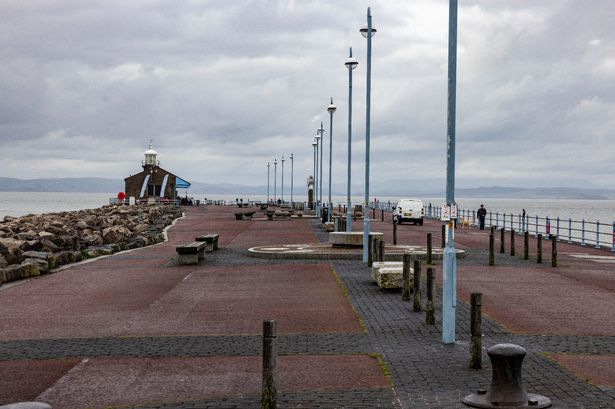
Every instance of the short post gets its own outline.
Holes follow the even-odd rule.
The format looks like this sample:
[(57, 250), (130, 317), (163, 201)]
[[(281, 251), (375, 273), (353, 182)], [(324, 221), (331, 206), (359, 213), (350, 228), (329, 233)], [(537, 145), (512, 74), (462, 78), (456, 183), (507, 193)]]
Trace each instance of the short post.
[(277, 357), (277, 324), (275, 320), (265, 320), (263, 323), (263, 350), (262, 373), (262, 382), (261, 409), (272, 409), (277, 407), (276, 365)]
[(495, 227), (493, 224), (490, 228), (490, 234), (493, 234), (494, 236), (495, 232)]
[(500, 253), (505, 253), (505, 227), (502, 226), (501, 230), (500, 231), (501, 234), (499, 235), (501, 236), (500, 241)]
[(435, 314), (434, 301), (435, 285), (434, 270), (431, 266), (427, 270), (427, 293), (426, 316), (426, 324), (431, 325), (435, 325)]
[(382, 208), (381, 211), (381, 222), (384, 222), (384, 208)]
[(489, 254), (488, 265), (493, 266), (494, 264), (494, 234), (490, 234), (489, 237)]
[(394, 219), (393, 222), (393, 245), (397, 245), (397, 224)]
[(551, 261), (551, 266), (553, 267), (557, 267), (557, 236), (552, 234), (551, 239), (552, 244)]
[(384, 240), (378, 240), (379, 249), (378, 252), (378, 261), (380, 262), (384, 262), (385, 260), (385, 244)]
[(374, 221), (376, 217), (375, 214), (376, 208), (374, 207), (376, 206), (372, 207), (372, 218)]
[(572, 242), (572, 220), (573, 219), (569, 218), (568, 225), (568, 243), (571, 244)]
[(413, 312), (421, 312), (422, 308), (421, 307), (421, 292), (420, 288), (421, 272), (421, 264), (419, 260), (415, 260), (414, 263), (413, 291)]
[(470, 358), (470, 368), (474, 369), (478, 369), (482, 368), (482, 315), (481, 311), (482, 305), (482, 293), (471, 293), (471, 335)]
[(402, 286), (402, 301), (410, 301), (410, 266), (411, 258), (409, 253), (405, 252), (403, 255), (402, 281), (403, 279)]
[(374, 236), (370, 235), (368, 237), (368, 263), (367, 263), (369, 267), (372, 267), (374, 256), (374, 252), (373, 248), (374, 244)]
[(441, 228), (442, 232), (442, 236), (441, 247), (444, 248), (445, 248), (446, 244), (446, 226), (444, 223)]
[(511, 256), (515, 256), (515, 230), (513, 229), (511, 229), (510, 234), (510, 254)]
[(600, 249), (601, 248), (600, 243), (600, 237), (599, 239), (600, 233), (600, 223), (598, 219), (596, 222), (596, 238), (595, 247), (596, 249)]
[(432, 233), (428, 233), (427, 236), (427, 259), (426, 263), (429, 265), (433, 264), (432, 255)]
[(526, 230), (524, 233), (524, 259), (528, 260), (529, 258), (529, 231)]
[(537, 241), (537, 263), (542, 263), (542, 234), (538, 234)]

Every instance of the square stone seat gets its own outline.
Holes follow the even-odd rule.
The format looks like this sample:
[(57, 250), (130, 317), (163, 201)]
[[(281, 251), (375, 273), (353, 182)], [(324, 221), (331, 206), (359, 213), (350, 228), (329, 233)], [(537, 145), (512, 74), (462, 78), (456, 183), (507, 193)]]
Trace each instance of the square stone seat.
[[(373, 274), (374, 280), (381, 289), (401, 289), (403, 282), (403, 267), (382, 267), (375, 270)], [(413, 270), (411, 267), (410, 272), (410, 285), (412, 285), (412, 280)]]
[[(331, 232), (329, 235), (329, 242), (332, 246), (337, 247), (363, 247), (363, 232), (357, 232)], [(370, 232), (369, 235), (372, 239), (383, 240), (385, 236), (380, 232)]]
[(199, 261), (205, 259), (205, 251), (206, 243), (204, 242), (195, 241), (181, 246), (176, 246), (177, 257), (177, 261), (178, 265), (194, 265), (199, 263)]
[(218, 249), (218, 244), (219, 234), (205, 234), (195, 238), (195, 241), (200, 242), (205, 242), (206, 246), (205, 251), (208, 252), (212, 252)]

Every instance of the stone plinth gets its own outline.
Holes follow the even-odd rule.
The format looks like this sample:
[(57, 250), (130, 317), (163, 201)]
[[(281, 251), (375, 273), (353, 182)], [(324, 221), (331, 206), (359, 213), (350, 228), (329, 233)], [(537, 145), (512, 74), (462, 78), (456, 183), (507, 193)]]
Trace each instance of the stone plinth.
[[(403, 282), (403, 267), (381, 267), (373, 272), (374, 279), (378, 286), (382, 289), (401, 289)], [(412, 278), (413, 271), (411, 267), (410, 272)], [(410, 284), (412, 286), (412, 279)]]
[[(329, 235), (329, 243), (335, 247), (363, 247), (363, 232), (331, 232)], [(375, 238), (379, 240), (384, 240), (384, 235), (380, 232), (370, 232), (370, 237)]]

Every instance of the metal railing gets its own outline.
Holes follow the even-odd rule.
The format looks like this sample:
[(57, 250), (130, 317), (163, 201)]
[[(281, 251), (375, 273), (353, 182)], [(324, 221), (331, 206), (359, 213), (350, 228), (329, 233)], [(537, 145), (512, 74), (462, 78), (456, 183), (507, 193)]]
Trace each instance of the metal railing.
[[(615, 223), (602, 223), (598, 220), (594, 221), (583, 219), (579, 220), (555, 218), (544, 216), (494, 212), (488, 212), (485, 218), (485, 226), (514, 230), (522, 233), (526, 231), (535, 236), (539, 234), (546, 236), (553, 235), (557, 236), (559, 241), (565, 241), (569, 243), (576, 243), (582, 246), (592, 246), (596, 248), (609, 247), (615, 253)], [(478, 220), (475, 210), (459, 209), (458, 214), (458, 224), (465, 225), (478, 226)], [(425, 207), (425, 214), (427, 218), (437, 219), (441, 218), (442, 212), (441, 207)]]

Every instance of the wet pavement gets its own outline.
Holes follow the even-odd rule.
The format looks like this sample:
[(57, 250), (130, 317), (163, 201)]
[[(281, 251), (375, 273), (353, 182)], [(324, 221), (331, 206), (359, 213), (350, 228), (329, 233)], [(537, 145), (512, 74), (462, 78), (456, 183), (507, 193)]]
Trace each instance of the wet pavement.
[[(505, 254), (496, 253), (495, 266), (487, 266), (488, 231), (457, 229), (456, 246), (467, 251), (466, 258), (458, 260), (457, 344), (442, 345), (438, 290), (435, 326), (425, 324), (424, 313), (412, 313), (412, 304), (401, 300), (401, 292), (380, 290), (371, 280), (369, 269), (359, 260), (311, 260), (259, 259), (248, 256), (249, 247), (326, 242), (328, 237), (315, 220), (235, 220), (232, 207), (186, 208), (186, 215), (169, 230), (169, 242), (103, 258), (0, 290), (0, 381), (0, 404), (26, 400), (48, 401), (54, 408), (103, 407), (227, 408), (259, 407), (261, 332), (262, 319), (278, 319), (279, 343), (279, 407), (347, 407), (463, 408), (462, 397), (490, 384), (491, 370), (485, 353), (482, 370), (469, 370), (469, 293), (483, 292), (483, 347), (507, 341), (527, 348), (523, 378), (527, 391), (548, 396), (558, 408), (615, 408), (615, 374), (612, 370), (615, 353), (615, 279), (610, 251), (558, 243), (558, 268), (550, 267), (550, 244), (543, 241), (544, 264), (536, 264), (534, 237), (529, 261), (522, 258), (522, 239), (517, 236), (516, 256), (509, 256), (508, 241)], [(204, 233), (220, 233), (220, 250), (208, 255), (198, 266), (175, 266), (174, 247)], [(398, 243), (425, 246), (427, 232), (432, 232), (434, 245), (440, 242), (440, 222), (428, 221), (422, 226), (398, 225)], [(393, 241), (390, 216), (372, 221), (372, 230), (384, 232), (387, 243)], [(434, 264), (438, 283), (442, 265)], [(360, 221), (353, 228), (362, 230)]]

